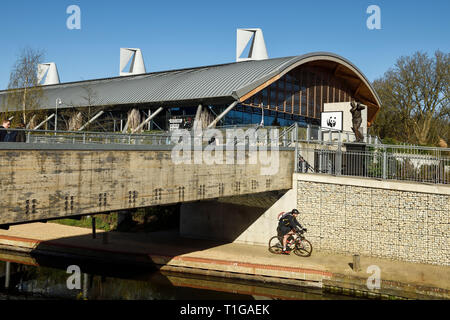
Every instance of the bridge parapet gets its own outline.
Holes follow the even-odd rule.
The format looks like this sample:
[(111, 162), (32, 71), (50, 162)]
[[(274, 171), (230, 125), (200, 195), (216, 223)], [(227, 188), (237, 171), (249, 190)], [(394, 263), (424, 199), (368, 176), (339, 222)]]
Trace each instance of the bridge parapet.
[[(14, 143), (2, 143), (0, 151), (0, 184), (2, 192), (0, 199), (0, 225), (5, 225), (74, 216), (201, 200), (205, 199), (278, 190), (292, 189), (292, 174), (294, 170), (294, 153), (292, 148), (277, 149), (278, 169), (274, 175), (261, 175), (261, 169), (268, 165), (258, 158), (255, 164), (250, 162), (250, 150), (243, 150), (243, 163), (218, 163), (208, 164), (204, 162), (176, 163), (173, 159), (173, 146), (129, 145), (86, 145)], [(191, 159), (198, 159), (202, 150), (187, 150)], [(230, 150), (223, 150), (222, 159), (228, 159)], [(267, 150), (267, 155), (271, 155), (272, 151)]]

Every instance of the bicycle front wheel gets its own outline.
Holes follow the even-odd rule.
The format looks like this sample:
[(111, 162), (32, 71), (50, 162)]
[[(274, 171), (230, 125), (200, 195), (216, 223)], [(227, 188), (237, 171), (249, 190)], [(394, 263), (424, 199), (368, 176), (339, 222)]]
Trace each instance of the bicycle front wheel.
[(308, 240), (304, 239), (303, 240), (299, 240), (296, 245), (296, 248), (294, 249), (294, 253), (299, 256), (305, 257), (309, 257), (311, 255), (312, 251), (312, 246), (310, 242)]
[(268, 248), (270, 252), (275, 254), (279, 254), (282, 252), (282, 248), (283, 248), (281, 240), (278, 236), (273, 236), (269, 241), (269, 248)]

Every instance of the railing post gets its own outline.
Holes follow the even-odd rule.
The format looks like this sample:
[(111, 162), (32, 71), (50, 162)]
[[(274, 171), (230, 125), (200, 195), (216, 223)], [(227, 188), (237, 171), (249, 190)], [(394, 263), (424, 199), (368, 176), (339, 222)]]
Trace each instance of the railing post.
[(309, 143), (311, 136), (311, 128), (309, 122), (307, 125), (306, 135), (306, 139)]
[(322, 166), (323, 154), (324, 150), (319, 150), (319, 152), (317, 154), (319, 158), (318, 165), (319, 163), (319, 173), (320, 173), (324, 172), (322, 170)]
[[(341, 141), (339, 140), (338, 144), (338, 148), (336, 153), (335, 162), (335, 173), (338, 177), (339, 176), (341, 175), (342, 165), (342, 156)], [(340, 138), (340, 134), (339, 132), (339, 136)]]
[(387, 178), (387, 154), (386, 147), (384, 147), (383, 150), (383, 179), (386, 180)]

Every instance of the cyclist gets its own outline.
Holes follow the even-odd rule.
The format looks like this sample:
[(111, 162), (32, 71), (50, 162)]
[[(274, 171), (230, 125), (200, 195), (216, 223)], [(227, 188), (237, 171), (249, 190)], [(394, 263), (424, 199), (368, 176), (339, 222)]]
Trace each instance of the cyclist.
[(307, 231), (307, 229), (303, 228), (297, 220), (297, 216), (299, 215), (299, 211), (295, 208), (290, 212), (285, 213), (280, 217), (277, 231), (279, 236), (283, 236), (283, 241), (282, 239), (283, 247), (282, 254), (289, 254), (289, 251), (286, 249), (288, 236), (295, 234), (296, 230), (303, 231)]

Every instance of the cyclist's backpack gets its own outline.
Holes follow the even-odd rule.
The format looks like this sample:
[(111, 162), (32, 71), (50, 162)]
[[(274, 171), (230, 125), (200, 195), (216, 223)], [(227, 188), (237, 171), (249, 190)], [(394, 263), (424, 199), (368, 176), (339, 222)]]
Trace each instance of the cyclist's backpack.
[(290, 226), (290, 223), (288, 219), (287, 220), (287, 215), (291, 212), (282, 212), (278, 215), (278, 220), (280, 225), (281, 224), (285, 226)]
[(278, 215), (277, 219), (278, 221), (284, 216), (285, 212), (280, 212)]

